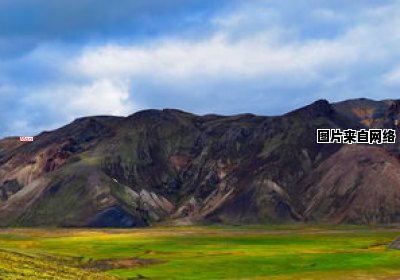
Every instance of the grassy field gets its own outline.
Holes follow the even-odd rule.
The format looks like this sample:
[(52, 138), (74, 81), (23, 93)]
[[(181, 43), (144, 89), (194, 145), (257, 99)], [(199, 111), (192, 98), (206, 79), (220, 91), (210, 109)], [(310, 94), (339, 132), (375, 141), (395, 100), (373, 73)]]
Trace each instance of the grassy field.
[(122, 230), (13, 229), (0, 229), (0, 279), (185, 279), (274, 279), (278, 280), (311, 279), (384, 279), (391, 280), (400, 279), (400, 251), (386, 248), (400, 233), (400, 229), (391, 228), (341, 227), (332, 228), (316, 227), (260, 227), (189, 227)]

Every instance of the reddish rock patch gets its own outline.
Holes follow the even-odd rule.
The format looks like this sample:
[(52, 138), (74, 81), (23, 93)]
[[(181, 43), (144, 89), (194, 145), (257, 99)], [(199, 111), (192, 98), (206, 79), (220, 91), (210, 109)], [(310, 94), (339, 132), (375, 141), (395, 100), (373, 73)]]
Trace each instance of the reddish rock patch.
[(179, 171), (186, 167), (187, 166), (189, 162), (189, 158), (181, 155), (175, 155), (170, 157), (170, 161), (177, 171)]

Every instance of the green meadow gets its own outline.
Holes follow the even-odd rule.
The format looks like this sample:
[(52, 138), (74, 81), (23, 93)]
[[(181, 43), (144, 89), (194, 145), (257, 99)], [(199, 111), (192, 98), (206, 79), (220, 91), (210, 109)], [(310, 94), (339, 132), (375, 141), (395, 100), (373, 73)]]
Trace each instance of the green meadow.
[(0, 229), (0, 279), (278, 279), (384, 279), (391, 280), (400, 279), (400, 251), (388, 249), (388, 245), (400, 235), (400, 229), (392, 228), (376, 228), (345, 226), (332, 228), (325, 227), (278, 227), (256, 226), (252, 227), (182, 227), (118, 230), (60, 229)]

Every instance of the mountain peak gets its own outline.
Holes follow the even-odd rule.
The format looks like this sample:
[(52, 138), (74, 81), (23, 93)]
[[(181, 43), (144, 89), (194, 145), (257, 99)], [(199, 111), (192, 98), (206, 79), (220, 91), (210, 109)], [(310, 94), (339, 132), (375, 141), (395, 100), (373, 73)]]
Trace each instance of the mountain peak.
[(326, 117), (330, 116), (333, 112), (333, 108), (331, 104), (326, 100), (324, 99), (320, 99), (304, 107), (288, 113), (288, 115), (293, 114), (299, 114), (305, 117), (309, 118)]

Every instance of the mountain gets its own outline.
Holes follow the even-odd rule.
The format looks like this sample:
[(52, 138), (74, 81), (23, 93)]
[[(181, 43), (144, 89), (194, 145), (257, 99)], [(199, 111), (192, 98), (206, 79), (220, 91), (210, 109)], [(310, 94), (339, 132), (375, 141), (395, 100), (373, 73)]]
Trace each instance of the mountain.
[(228, 224), (277, 223), (307, 222), (314, 223), (400, 223), (400, 144), (365, 145), (327, 144), (317, 143), (317, 129), (324, 128), (356, 129), (385, 128), (400, 130), (400, 100), (373, 101), (365, 98), (332, 103), (322, 100), (281, 116), (268, 117), (249, 114), (230, 116), (209, 115), (199, 116), (177, 110), (145, 110), (125, 118), (106, 116), (81, 118), (59, 129), (37, 135), (33, 142), (20, 142), (18, 137), (0, 140), (0, 226), (113, 227), (136, 227), (163, 224), (223, 223)]

